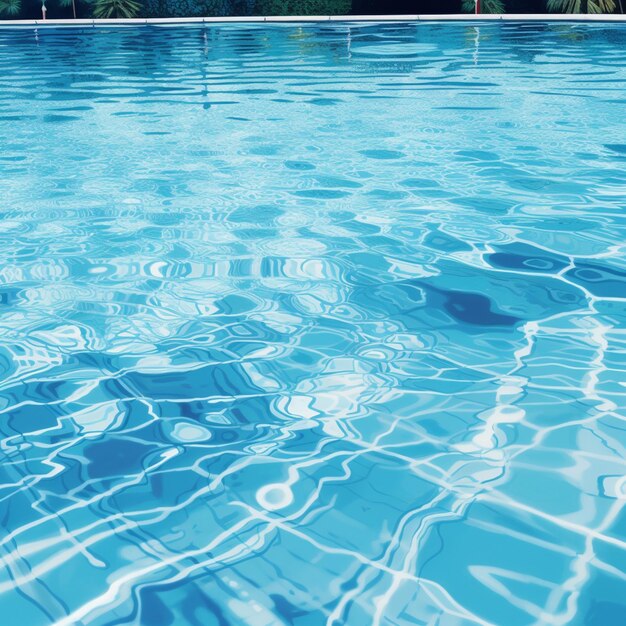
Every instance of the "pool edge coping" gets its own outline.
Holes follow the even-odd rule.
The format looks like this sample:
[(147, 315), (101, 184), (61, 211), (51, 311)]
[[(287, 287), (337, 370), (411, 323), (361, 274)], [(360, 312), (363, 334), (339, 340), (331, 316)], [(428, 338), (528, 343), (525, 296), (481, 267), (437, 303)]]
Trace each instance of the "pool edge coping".
[(532, 21), (553, 22), (626, 22), (626, 14), (483, 14), (479, 15), (469, 14), (412, 14), (410, 15), (353, 15), (305, 16), (252, 16), (218, 17), (154, 18), (105, 19), (86, 18), (82, 19), (14, 20), (0, 20), (0, 28), (27, 26), (47, 27), (108, 26), (137, 26), (154, 24), (162, 26), (188, 24), (276, 23), (371, 22), (422, 22), (445, 21), (465, 22), (508, 21), (528, 22)]

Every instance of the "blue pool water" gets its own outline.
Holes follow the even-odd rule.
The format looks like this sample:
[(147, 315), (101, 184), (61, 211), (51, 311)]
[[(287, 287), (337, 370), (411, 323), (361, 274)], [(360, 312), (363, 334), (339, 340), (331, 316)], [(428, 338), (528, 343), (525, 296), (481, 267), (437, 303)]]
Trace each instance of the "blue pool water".
[(621, 25), (543, 24), (337, 24), (61, 30), (0, 29), (0, 438), (0, 612), (2, 625), (299, 626), (620, 625), (626, 623), (626, 421), (626, 28)]

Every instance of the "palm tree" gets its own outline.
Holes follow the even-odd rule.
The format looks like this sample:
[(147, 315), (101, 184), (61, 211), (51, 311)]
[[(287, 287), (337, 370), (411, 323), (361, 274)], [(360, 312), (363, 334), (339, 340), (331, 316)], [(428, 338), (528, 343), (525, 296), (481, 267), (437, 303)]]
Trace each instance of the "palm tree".
[[(0, 15), (17, 16), (22, 11), (22, 0), (0, 0)], [(76, 0), (59, 0), (59, 5), (63, 7), (72, 7), (73, 17), (77, 18), (76, 7)], [(88, 2), (91, 0), (84, 0)]]
[(255, 4), (255, 9), (259, 14), (266, 15), (344, 15), (350, 12), (351, 4), (351, 0), (258, 0)]
[(614, 0), (547, 0), (547, 9), (552, 12), (569, 13), (611, 13), (615, 11), (616, 5)]
[(142, 8), (142, 4), (136, 0), (95, 0), (93, 15), (96, 18), (129, 18), (136, 17)]
[[(481, 0), (481, 13), (490, 14), (500, 14), (505, 13), (505, 5), (503, 0)], [(463, 12), (474, 13), (475, 9), (475, 0), (462, 0), (462, 8)]]
[(77, 16), (76, 11), (76, 0), (59, 0), (60, 7), (61, 6), (66, 7), (71, 6), (72, 8), (73, 16), (75, 20)]
[(0, 0), (0, 15), (14, 16), (20, 13), (21, 7), (21, 0)]

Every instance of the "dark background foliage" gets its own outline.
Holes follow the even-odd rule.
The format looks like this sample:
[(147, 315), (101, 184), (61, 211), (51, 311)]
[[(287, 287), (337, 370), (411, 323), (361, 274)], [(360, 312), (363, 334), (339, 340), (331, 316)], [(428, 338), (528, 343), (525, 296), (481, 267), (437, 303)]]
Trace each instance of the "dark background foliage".
[[(414, 14), (457, 13), (473, 10), (473, 0), (74, 0), (75, 16), (87, 18), (100, 15), (115, 17), (162, 17), (260, 15), (285, 15)], [(584, 12), (621, 12), (624, 1), (616, 0), (494, 0), (490, 6), (488, 0), (482, 0), (484, 13), (494, 6), (509, 13)], [(0, 0), (0, 18), (41, 19), (41, 0)], [(49, 18), (73, 18), (72, 0), (45, 0)]]
[(205, 16), (209, 15), (214, 16), (225, 16), (231, 14), (231, 2), (228, 0), (145, 0), (143, 4), (144, 8), (144, 14), (147, 16), (162, 17), (170, 17), (183, 16), (190, 17)]

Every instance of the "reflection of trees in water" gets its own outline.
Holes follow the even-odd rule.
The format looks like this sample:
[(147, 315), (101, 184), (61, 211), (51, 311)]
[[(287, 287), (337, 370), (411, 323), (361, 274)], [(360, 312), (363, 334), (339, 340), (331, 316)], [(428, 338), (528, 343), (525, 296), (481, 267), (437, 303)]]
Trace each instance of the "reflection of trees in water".
[[(483, 46), (492, 54), (500, 49), (502, 53), (523, 63), (533, 63), (538, 56), (552, 53), (568, 40), (585, 37), (591, 47), (603, 45), (610, 38), (619, 38), (626, 46), (626, 32), (599, 26), (574, 28), (570, 25), (534, 22), (526, 24), (522, 30), (514, 24), (481, 24), (479, 28), (460, 24), (440, 24), (326, 25), (309, 25), (302, 27), (270, 25), (205, 26), (181, 30), (179, 37), (163, 37), (160, 28), (146, 29), (147, 34), (124, 35), (130, 39), (125, 45), (141, 53), (126, 61), (130, 71), (138, 75), (182, 64), (199, 67), (202, 63), (217, 63), (243, 69), (255, 55), (280, 55), (287, 53), (295, 58), (318, 57), (318, 62), (339, 65), (349, 64), (367, 69), (375, 68), (378, 73), (408, 73), (444, 60), (446, 73), (461, 70), (466, 61), (462, 58), (464, 50), (474, 53), (476, 45)], [(388, 62), (382, 54), (372, 59), (358, 51), (367, 50), (367, 46), (379, 46), (398, 49), (398, 57), (390, 53)], [(424, 49), (406, 55), (402, 49), (403, 44), (422, 44)], [(457, 55), (450, 55), (450, 51), (458, 51)]]
[[(516, 25), (507, 23), (499, 24), (484, 24), (469, 26), (464, 26), (465, 32), (465, 45), (469, 47), (478, 45), (479, 47), (488, 44), (490, 52), (501, 47), (502, 53), (523, 63), (533, 63), (538, 56), (553, 53), (562, 43), (586, 39), (599, 43), (606, 42), (607, 32), (602, 29), (574, 28), (570, 25), (542, 22), (528, 22), (522, 30)], [(455, 69), (461, 69), (463, 63), (457, 63)]]
[[(339, 67), (350, 65), (355, 71), (374, 71), (379, 74), (409, 74), (436, 66), (444, 73), (461, 72), (469, 61), (475, 64), (495, 62), (495, 55), (502, 54), (523, 64), (534, 63), (539, 56), (552, 54), (568, 42), (585, 39), (586, 45), (580, 52), (590, 56), (602, 54), (602, 48), (609, 40), (626, 48), (626, 31), (600, 25), (592, 27), (534, 22), (522, 26), (505, 23), (472, 25), (460, 24), (320, 24), (303, 26), (274, 24), (200, 25), (169, 29), (166, 36), (163, 28), (157, 26), (123, 29), (75, 29), (58, 32), (41, 31), (36, 42), (32, 32), (7, 30), (0, 35), (1, 41), (8, 46), (28, 40), (34, 44), (30, 52), (32, 63), (44, 61), (50, 73), (42, 92), (58, 98), (70, 87), (75, 96), (96, 99), (109, 98), (103, 78), (105, 74), (137, 78), (128, 87), (140, 90), (142, 96), (172, 97), (201, 95), (203, 103), (207, 101), (211, 83), (223, 82), (226, 74), (230, 75), (226, 89), (243, 87), (253, 81), (255, 62), (261, 57), (273, 56), (296, 59), (315, 58), (315, 65)], [(289, 65), (288, 72), (297, 72), (297, 65)], [(276, 72), (283, 72), (285, 66), (281, 65)]]

